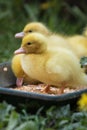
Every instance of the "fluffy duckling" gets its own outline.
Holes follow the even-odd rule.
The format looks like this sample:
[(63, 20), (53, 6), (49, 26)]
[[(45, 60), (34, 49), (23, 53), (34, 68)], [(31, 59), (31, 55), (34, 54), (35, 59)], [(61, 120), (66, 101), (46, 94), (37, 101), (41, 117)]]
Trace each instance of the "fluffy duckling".
[(21, 38), (25, 36), (26, 34), (34, 32), (38, 32), (43, 34), (46, 35), (51, 35), (51, 33), (47, 28), (45, 25), (40, 22), (30, 22), (32, 23), (28, 23), (24, 28), (22, 32), (15, 34), (16, 39), (17, 38)]
[(37, 81), (31, 78), (26, 74), (24, 72), (21, 65), (21, 57), (24, 55), (22, 54), (18, 54), (20, 55), (15, 55), (12, 59), (11, 67), (12, 67), (13, 72), (17, 78), (16, 83), (16, 84), (18, 87), (22, 86), (23, 83), (32, 84), (36, 84), (40, 82), (38, 81)]
[(83, 57), (83, 56), (87, 56), (87, 37), (86, 37), (82, 35), (76, 35), (74, 36), (68, 37), (66, 38), (71, 47), (79, 59)]
[[(51, 48), (52, 49), (48, 49), (48, 45), (49, 39), (45, 36), (39, 33), (32, 33), (27, 35), (23, 38), (21, 48), (15, 51), (15, 54), (19, 54), (21, 53), (25, 54), (23, 55), (21, 60), (22, 66), (23, 69), (26, 74), (34, 79), (38, 80), (46, 84), (48, 84), (48, 86), (46, 89), (46, 91), (50, 84), (56, 87), (61, 87), (63, 88), (68, 85), (72, 87), (76, 87), (80, 88), (83, 85), (87, 85), (87, 77), (82, 71), (80, 67), (79, 61), (77, 57), (75, 56), (73, 52), (68, 49), (64, 48), (61, 47), (57, 48), (57, 51)], [(52, 42), (54, 41), (49, 41)]]
[(87, 64), (82, 65), (81, 60), (83, 57), (87, 57), (87, 28), (85, 28), (82, 34), (83, 35), (76, 35), (69, 37), (67, 37), (67, 39), (70, 45), (77, 56), (80, 60), (81, 66), (82, 67), (84, 72), (87, 74)]

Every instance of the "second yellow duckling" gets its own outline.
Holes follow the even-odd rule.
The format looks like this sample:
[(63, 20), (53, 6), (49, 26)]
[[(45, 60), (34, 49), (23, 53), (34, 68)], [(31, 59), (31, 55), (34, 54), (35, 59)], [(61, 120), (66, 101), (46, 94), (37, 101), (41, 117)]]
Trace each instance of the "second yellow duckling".
[(75, 36), (67, 37), (66, 39), (75, 53), (77, 55), (79, 59), (83, 57), (83, 56), (87, 56), (87, 37), (86, 37), (82, 35), (73, 35)]
[(14, 54), (18, 54), (23, 53), (22, 60), (21, 59), (22, 67), (23, 69), (26, 74), (34, 79), (38, 80), (49, 85), (52, 85), (58, 87), (64, 86), (64, 87), (68, 85), (71, 87), (75, 87), (79, 88), (83, 85), (87, 85), (87, 77), (82, 71), (80, 67), (79, 61), (77, 57), (75, 56), (73, 52), (66, 48), (62, 48), (62, 47), (57, 48), (57, 51), (51, 48), (52, 49), (48, 49), (48, 45), (49, 39), (45, 36), (39, 33), (32, 33), (27, 35), (23, 38), (21, 48), (20, 48), (14, 52), (16, 53)]

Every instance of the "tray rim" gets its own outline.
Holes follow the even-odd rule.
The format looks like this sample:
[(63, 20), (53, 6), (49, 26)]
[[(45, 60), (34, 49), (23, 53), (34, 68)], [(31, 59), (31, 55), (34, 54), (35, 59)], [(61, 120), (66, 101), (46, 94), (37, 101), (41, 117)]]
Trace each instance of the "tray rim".
[(72, 99), (74, 99), (80, 96), (82, 95), (80, 94), (87, 93), (87, 89), (82, 89), (77, 91), (64, 94), (60, 95), (56, 95), (46, 94), (41, 94), (33, 92), (28, 92), (20, 90), (15, 90), (11, 88), (4, 88), (0, 87), (0, 94), (4, 94), (16, 96), (28, 98), (39, 99), (39, 100), (52, 101), (58, 102), (61, 101), (66, 101)]

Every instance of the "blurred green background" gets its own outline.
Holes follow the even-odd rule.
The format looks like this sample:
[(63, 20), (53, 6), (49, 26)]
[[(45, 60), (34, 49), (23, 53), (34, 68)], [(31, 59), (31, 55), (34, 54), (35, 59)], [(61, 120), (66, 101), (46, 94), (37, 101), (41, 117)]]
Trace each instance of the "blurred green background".
[(72, 35), (77, 33), (80, 34), (85, 26), (86, 26), (87, 20), (87, 0), (46, 0), (5, 0), (0, 0), (0, 46), (0, 62), (4, 62), (10, 60), (11, 60), (14, 50), (18, 48), (20, 46), (21, 42), (21, 40), (19, 39), (15, 39), (14, 34), (15, 36), (15, 33), (22, 31), (26, 23), (34, 21), (39, 21), (45, 23), (51, 30), (55, 32), (59, 32), (66, 35)]

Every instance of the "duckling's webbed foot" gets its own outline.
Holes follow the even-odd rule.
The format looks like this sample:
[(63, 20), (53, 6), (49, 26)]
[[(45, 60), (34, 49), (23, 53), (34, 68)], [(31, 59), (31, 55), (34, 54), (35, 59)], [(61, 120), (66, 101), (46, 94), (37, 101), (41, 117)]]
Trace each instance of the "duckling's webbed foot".
[(65, 86), (62, 86), (59, 90), (59, 94), (63, 94), (64, 92)]
[(17, 87), (21, 87), (23, 84), (23, 78), (17, 78), (16, 83)]
[(64, 92), (65, 86), (66, 88), (66, 83), (64, 81), (61, 85), (61, 88), (59, 90), (59, 94), (63, 94)]
[(50, 89), (50, 85), (46, 85), (44, 89), (43, 88), (42, 92), (47, 93), (49, 93)]

